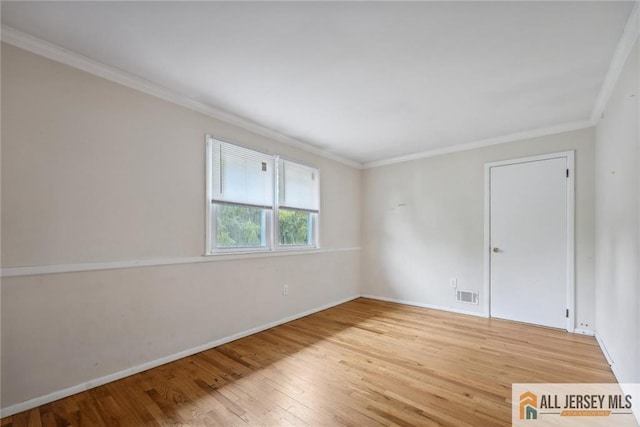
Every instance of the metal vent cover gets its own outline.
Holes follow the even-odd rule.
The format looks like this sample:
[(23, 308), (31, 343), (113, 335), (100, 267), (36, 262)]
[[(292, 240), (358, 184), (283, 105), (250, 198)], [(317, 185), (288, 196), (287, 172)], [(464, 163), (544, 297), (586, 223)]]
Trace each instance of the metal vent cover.
[(457, 290), (456, 295), (456, 301), (459, 302), (473, 304), (478, 305), (479, 301), (479, 294), (477, 291)]

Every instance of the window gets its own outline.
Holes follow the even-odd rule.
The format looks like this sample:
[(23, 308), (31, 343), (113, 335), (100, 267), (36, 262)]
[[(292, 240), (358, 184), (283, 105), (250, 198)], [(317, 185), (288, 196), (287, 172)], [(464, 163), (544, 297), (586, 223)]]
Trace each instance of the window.
[(278, 216), (279, 246), (313, 246), (315, 239), (315, 232), (319, 210), (319, 179), (318, 170), (286, 160), (278, 159)]
[(319, 209), (319, 173), (317, 169), (221, 141), (207, 135), (207, 237), (206, 254), (318, 247)]

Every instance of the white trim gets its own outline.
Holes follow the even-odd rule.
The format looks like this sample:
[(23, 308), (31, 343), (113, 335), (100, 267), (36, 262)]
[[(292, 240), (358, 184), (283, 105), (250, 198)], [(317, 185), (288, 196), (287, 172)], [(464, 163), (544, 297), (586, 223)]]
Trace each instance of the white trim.
[[(621, 377), (617, 371), (616, 365), (610, 355), (600, 334), (595, 331), (593, 334), (606, 360), (610, 367), (613, 374), (621, 388), (624, 394), (631, 394), (632, 388), (639, 387), (639, 384), (632, 384), (621, 381)], [(632, 409), (634, 415), (640, 426), (640, 408), (638, 405), (634, 405)], [(634, 392), (636, 393), (640, 392), (640, 390)], [(576, 330), (577, 333), (579, 330)]]
[(90, 58), (5, 25), (1, 25), (1, 40), (7, 43), (27, 51), (78, 69), (147, 94), (206, 115), (288, 145), (322, 157), (336, 161), (358, 169), (362, 169), (362, 164), (327, 151), (315, 147), (308, 143), (283, 135), (264, 126), (234, 114), (229, 113), (205, 103), (184, 96), (145, 79), (94, 60)]
[(613, 92), (618, 79), (623, 69), (627, 59), (640, 32), (640, 3), (636, 0), (634, 7), (627, 21), (625, 28), (614, 53), (604, 81), (598, 96), (591, 115), (591, 123), (594, 125), (599, 122), (609, 99)]
[(147, 80), (102, 63), (23, 32), (6, 25), (2, 25), (0, 40), (30, 52), (120, 84), (237, 126), (283, 143), (326, 158), (337, 161), (358, 169), (367, 169), (484, 147), (592, 127), (598, 123), (628, 56), (640, 31), (640, 9), (636, 1), (614, 54), (589, 120), (569, 122), (547, 127), (534, 129), (446, 147), (370, 162), (363, 164), (315, 147), (309, 144), (281, 134), (249, 120), (179, 94)]
[(636, 0), (616, 49), (613, 56), (589, 120), (569, 122), (553, 126), (529, 130), (456, 145), (448, 147), (438, 148), (421, 152), (365, 163), (361, 167), (368, 169), (436, 156), (511, 142), (588, 128), (596, 125), (599, 121), (626, 61), (640, 32), (640, 1)]
[(0, 271), (0, 277), (4, 278), (37, 275), (78, 272), (158, 266), (184, 264), (237, 260), (259, 258), (306, 255), (311, 255), (355, 251), (359, 251), (361, 247), (348, 247), (346, 248), (322, 249), (310, 249), (306, 250), (300, 249), (285, 251), (253, 252), (247, 253), (220, 254), (209, 256), (136, 260), (93, 263), (73, 264), (47, 265), (2, 268)]
[[(633, 384), (622, 381), (621, 377), (617, 371), (617, 365), (615, 364), (608, 351), (601, 336), (595, 331), (595, 337), (600, 348), (606, 360), (610, 367), (613, 374), (621, 388), (624, 394), (632, 394), (635, 390), (635, 394), (640, 392), (640, 384), (637, 383)], [(633, 413), (639, 425), (640, 425), (640, 407), (634, 404), (632, 410)]]
[(494, 167), (559, 158), (566, 158), (569, 175), (567, 181), (567, 267), (566, 287), (567, 307), (571, 315), (567, 318), (566, 331), (575, 333), (575, 224), (575, 155), (573, 150), (568, 151), (488, 163), (484, 165), (485, 198), (484, 203), (484, 274), (485, 310), (489, 317), (491, 313), (490, 303), (491, 289), (491, 258), (490, 253), (491, 249), (490, 206), (490, 170)]
[(365, 169), (388, 165), (440, 155), (457, 152), (564, 132), (587, 128), (594, 125), (593, 121), (577, 121), (500, 136), (417, 153), (370, 162), (363, 164), (315, 147), (309, 144), (281, 134), (249, 120), (223, 111), (212, 106), (189, 98), (134, 75), (112, 67), (5, 25), (1, 25), (1, 40), (16, 47), (89, 73), (206, 115), (240, 127), (258, 134), (331, 160), (337, 161), (357, 169)]
[(516, 133), (460, 144), (453, 146), (435, 149), (407, 155), (395, 157), (378, 161), (370, 162), (364, 164), (362, 168), (367, 169), (400, 163), (462, 151), (466, 151), (479, 148), (506, 143), (519, 141), (544, 136), (583, 129), (595, 126), (591, 121), (585, 120), (565, 123), (549, 127), (534, 129)]
[(485, 164), (484, 169), (484, 212), (483, 216), (484, 240), (483, 275), (484, 305), (484, 311), (489, 318), (491, 313), (490, 297), (490, 293), (491, 273), (490, 275), (491, 256), (490, 211), (490, 170), (487, 164)]
[(567, 319), (567, 331), (571, 332), (575, 331), (576, 314), (575, 305), (575, 182), (575, 154), (573, 150), (566, 152), (567, 169), (569, 170), (569, 177), (567, 177), (567, 205), (566, 209), (567, 239), (567, 264), (566, 268), (567, 292), (567, 303), (570, 315)]
[(576, 328), (573, 332), (576, 334), (582, 335), (591, 336), (595, 337), (596, 333), (596, 332), (592, 330)]
[[(640, 395), (640, 383), (628, 383), (620, 382), (619, 377), (614, 373), (618, 382), (623, 394), (636, 396), (636, 400)], [(637, 403), (638, 399), (632, 407), (632, 412), (635, 417), (640, 427), (640, 407)]]
[(253, 328), (170, 355), (129, 368), (61, 390), (36, 398), (4, 408), (0, 409), (0, 417), (7, 417), (78, 393), (139, 373), (167, 363), (175, 361), (257, 333), (274, 327), (350, 301), (360, 297), (358, 295), (354, 295), (324, 305)]
[(360, 297), (389, 302), (425, 308), (465, 315), (487, 318), (488, 316), (484, 313), (471, 311), (448, 307), (418, 302), (385, 297), (372, 295), (368, 294), (364, 294)]
[[(488, 314), (435, 305), (366, 294), (361, 294), (348, 297), (290, 316), (253, 328), (164, 357), (129, 368), (55, 392), (4, 408), (0, 408), (0, 418), (6, 417), (88, 390), (156, 367), (243, 338), (277, 326), (336, 306), (356, 299), (360, 297), (383, 301), (431, 309), (476, 317), (488, 318)], [(574, 332), (589, 335), (594, 334), (607, 361), (611, 365), (614, 375), (618, 378), (613, 367), (613, 363), (599, 335), (591, 331), (583, 330), (578, 330)]]
[(213, 160), (212, 155), (213, 137), (207, 133), (205, 136), (205, 168), (206, 172), (205, 181), (205, 254), (211, 254), (213, 247), (211, 238), (216, 232), (216, 226), (215, 221), (212, 221), (213, 208), (212, 203), (213, 196), (212, 191), (212, 178)]
[[(601, 350), (604, 355), (607, 362), (612, 368), (613, 372), (613, 368), (614, 362), (609, 353), (599, 333), (597, 332), (596, 331), (595, 336), (596, 340)], [(615, 372), (614, 370), (614, 374), (615, 376)]]

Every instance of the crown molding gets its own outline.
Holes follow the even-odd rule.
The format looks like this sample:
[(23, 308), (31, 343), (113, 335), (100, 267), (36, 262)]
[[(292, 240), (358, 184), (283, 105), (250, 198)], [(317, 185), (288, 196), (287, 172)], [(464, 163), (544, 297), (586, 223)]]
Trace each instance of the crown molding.
[(75, 68), (133, 89), (203, 114), (282, 143), (331, 160), (337, 161), (357, 169), (363, 168), (361, 163), (315, 147), (310, 144), (282, 134), (245, 118), (227, 112), (202, 102), (190, 98), (135, 75), (97, 61), (90, 58), (5, 25), (2, 24), (0, 41), (49, 59)]
[(640, 30), (640, 1), (636, 1), (633, 9), (627, 21), (624, 31), (615, 51), (608, 71), (589, 120), (564, 123), (559, 125), (531, 130), (430, 150), (365, 163), (361, 163), (315, 147), (310, 144), (279, 133), (249, 120), (179, 94), (154, 83), (137, 76), (99, 62), (3, 24), (0, 40), (25, 50), (162, 99), (277, 141), (325, 158), (337, 161), (357, 169), (367, 169), (484, 147), (591, 127), (598, 123)]
[(614, 53), (608, 70), (591, 115), (591, 121), (594, 125), (598, 123), (611, 96), (628, 57), (632, 49), (640, 31), (640, 1), (636, 0), (634, 7), (627, 21), (625, 28)]
[(460, 144), (453, 146), (440, 148), (407, 155), (366, 163), (362, 166), (367, 169), (401, 163), (431, 157), (463, 151), (481, 148), (489, 146), (528, 139), (555, 134), (588, 128), (593, 126), (592, 122), (588, 120), (565, 123), (549, 127), (535, 129), (486, 139), (477, 141)]

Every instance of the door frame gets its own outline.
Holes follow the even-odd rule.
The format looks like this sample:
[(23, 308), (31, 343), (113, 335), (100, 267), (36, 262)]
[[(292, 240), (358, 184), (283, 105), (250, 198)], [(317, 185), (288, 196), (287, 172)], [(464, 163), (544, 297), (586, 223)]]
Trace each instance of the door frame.
[(488, 317), (491, 317), (491, 226), (491, 192), (491, 180), (490, 176), (491, 168), (501, 166), (562, 158), (566, 158), (569, 175), (566, 181), (567, 187), (567, 247), (566, 286), (567, 308), (570, 312), (567, 318), (566, 331), (575, 333), (575, 159), (575, 152), (567, 151), (487, 163), (484, 166), (484, 184), (485, 188), (484, 219), (484, 310)]

